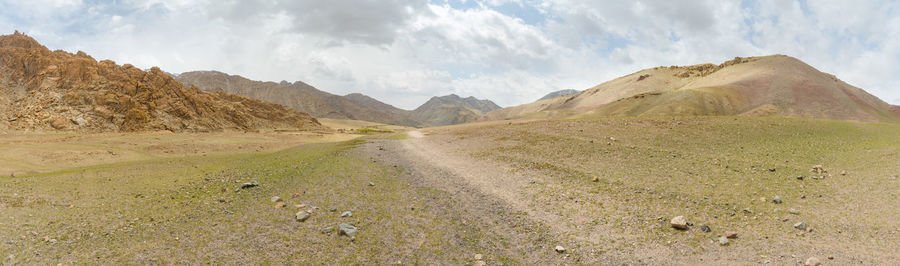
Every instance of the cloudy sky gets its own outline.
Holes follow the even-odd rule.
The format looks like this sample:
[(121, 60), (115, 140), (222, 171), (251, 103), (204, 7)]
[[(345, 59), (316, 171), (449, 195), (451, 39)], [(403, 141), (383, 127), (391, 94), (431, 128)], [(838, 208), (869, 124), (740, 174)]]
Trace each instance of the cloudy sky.
[(721, 62), (736, 57), (787, 53), (895, 104), (900, 104), (900, 1), (785, 1), (695, 1), (481, 0), (115, 0), (0, 0), (0, 31), (7, 34), (18, 28), (52, 49), (82, 50), (99, 59), (111, 59), (120, 64), (129, 63), (145, 69), (155, 65), (173, 74), (194, 70), (216, 70), (264, 81), (300, 80), (334, 94), (361, 92), (402, 108), (412, 109), (434, 95), (456, 94), (490, 99), (505, 107), (530, 102), (549, 92), (564, 89), (583, 89), (647, 67)]

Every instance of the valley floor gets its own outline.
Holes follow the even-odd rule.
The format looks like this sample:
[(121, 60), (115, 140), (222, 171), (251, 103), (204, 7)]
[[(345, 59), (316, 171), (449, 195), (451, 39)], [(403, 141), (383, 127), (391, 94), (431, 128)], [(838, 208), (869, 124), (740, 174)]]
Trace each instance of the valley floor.
[[(900, 190), (900, 125), (776, 118), (706, 117), (702, 118), (623, 118), (485, 123), (411, 131), (407, 135), (385, 134), (352, 141), (300, 145), (291, 149), (153, 158), (0, 178), (0, 259), (6, 264), (109, 264), (209, 263), (224, 264), (516, 264), (794, 264), (814, 257), (828, 264), (893, 264), (900, 261), (900, 212), (896, 211)], [(694, 225), (682, 232), (669, 227), (670, 218), (681, 215)], [(343, 222), (359, 229), (353, 237), (341, 236), (335, 227)], [(714, 240), (729, 230), (739, 234), (724, 247)], [(306, 221), (296, 221), (295, 214), (305, 211), (312, 213)], [(828, 173), (810, 173), (813, 165), (822, 165)], [(796, 222), (805, 222), (811, 231), (794, 229)], [(253, 181), (260, 186), (241, 188), (244, 183)], [(771, 201), (776, 195), (783, 201), (779, 205)]]

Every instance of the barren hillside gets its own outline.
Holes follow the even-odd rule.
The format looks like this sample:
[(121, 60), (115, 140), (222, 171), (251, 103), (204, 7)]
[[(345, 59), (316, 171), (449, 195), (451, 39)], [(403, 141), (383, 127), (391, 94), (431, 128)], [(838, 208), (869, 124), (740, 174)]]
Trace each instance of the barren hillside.
[(496, 111), (488, 114), (484, 119), (493, 120), (526, 116), (533, 113), (543, 112), (584, 113), (588, 115), (658, 116), (663, 115), (742, 115), (799, 117), (862, 121), (893, 121), (898, 119), (890, 105), (861, 89), (848, 84), (829, 74), (821, 72), (797, 59), (782, 55), (760, 57), (736, 58), (718, 65), (705, 64), (682, 67), (658, 67), (644, 70), (609, 81), (575, 95), (546, 100)]
[(191, 131), (278, 129), (292, 129), (311, 130), (323, 128), (315, 119), (304, 113), (288, 109), (278, 105), (223, 93), (205, 93), (194, 87), (186, 87), (155, 67), (146, 72), (128, 64), (121, 66), (109, 60), (97, 61), (83, 52), (73, 54), (62, 51), (51, 51), (26, 35), (17, 32), (11, 35), (0, 36), (0, 117), (0, 129), (17, 130), (139, 131), (152, 130)]

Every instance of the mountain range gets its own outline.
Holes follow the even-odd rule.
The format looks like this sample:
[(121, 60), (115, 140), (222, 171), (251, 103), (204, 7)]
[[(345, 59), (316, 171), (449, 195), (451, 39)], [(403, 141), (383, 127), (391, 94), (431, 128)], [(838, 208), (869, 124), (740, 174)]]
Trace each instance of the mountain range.
[(341, 96), (322, 91), (308, 84), (298, 81), (292, 83), (284, 81), (278, 83), (251, 80), (238, 75), (231, 75), (216, 71), (194, 71), (176, 75), (176, 79), (188, 86), (195, 86), (207, 92), (221, 92), (248, 97), (278, 104), (310, 114), (315, 117), (360, 120), (408, 126), (438, 126), (465, 123), (475, 121), (485, 114), (500, 107), (488, 100), (480, 100), (473, 97), (464, 98), (454, 95), (434, 97), (414, 110), (403, 110), (359, 93), (355, 93)]
[(541, 100), (532, 103), (491, 111), (480, 120), (495, 120), (528, 117), (597, 116), (667, 116), (722, 115), (780, 116), (875, 122), (899, 120), (897, 108), (862, 90), (844, 82), (833, 75), (819, 71), (796, 58), (783, 55), (773, 55), (758, 57), (738, 58), (719, 64), (704, 64), (684, 66), (657, 67), (643, 70), (603, 83), (579, 93), (567, 96)]

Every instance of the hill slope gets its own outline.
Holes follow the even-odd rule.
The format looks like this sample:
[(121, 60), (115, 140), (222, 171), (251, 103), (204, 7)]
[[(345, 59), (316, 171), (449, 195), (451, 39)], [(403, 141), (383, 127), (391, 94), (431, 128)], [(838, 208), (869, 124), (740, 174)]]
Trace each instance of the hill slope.
[(565, 90), (561, 90), (549, 93), (538, 100), (538, 101), (550, 99), (562, 96), (570, 95), (579, 93), (579, 91), (578, 90), (570, 89), (563, 89)]
[(501, 108), (490, 100), (480, 100), (473, 97), (462, 98), (454, 94), (445, 96), (434, 97), (413, 111), (416, 118), (426, 126), (436, 126), (458, 124), (477, 121), (484, 114)]
[(176, 79), (184, 84), (196, 86), (205, 91), (220, 91), (284, 105), (290, 108), (306, 112), (315, 117), (360, 120), (402, 125), (414, 125), (418, 123), (409, 119), (408, 111), (402, 110), (362, 95), (338, 96), (319, 90), (312, 86), (299, 81), (293, 83), (285, 82), (280, 83), (255, 81), (236, 75), (230, 75), (215, 71), (194, 71), (180, 74)]
[(316, 120), (307, 114), (277, 105), (223, 93), (205, 93), (194, 87), (186, 87), (156, 67), (146, 72), (127, 64), (120, 66), (109, 60), (97, 61), (83, 52), (73, 54), (62, 51), (51, 51), (26, 35), (17, 32), (11, 35), (0, 36), (0, 101), (0, 129), (25, 130), (51, 130), (122, 131), (162, 130), (183, 131), (205, 131), (227, 129), (297, 129), (310, 130), (323, 128)]
[(585, 115), (616, 115), (639, 116), (678, 115), (754, 115), (817, 118), (860, 121), (894, 121), (899, 117), (890, 110), (891, 106), (878, 98), (829, 74), (821, 72), (797, 59), (783, 55), (763, 56), (765, 57), (737, 58), (718, 65), (705, 64), (682, 67), (658, 67), (644, 70), (609, 81), (575, 95), (537, 102), (489, 113), (484, 119), (505, 119), (525, 116), (530, 113), (541, 112), (585, 113)]
[(196, 86), (205, 91), (221, 91), (280, 104), (308, 113), (315, 117), (359, 120), (408, 126), (437, 126), (473, 122), (486, 113), (500, 107), (488, 100), (479, 100), (472, 97), (464, 98), (454, 95), (433, 98), (415, 110), (411, 111), (400, 109), (365, 95), (357, 93), (340, 96), (331, 94), (299, 81), (293, 83), (283, 82), (279, 83), (255, 81), (236, 75), (230, 75), (215, 71), (195, 71), (179, 74), (176, 79), (184, 84)]

